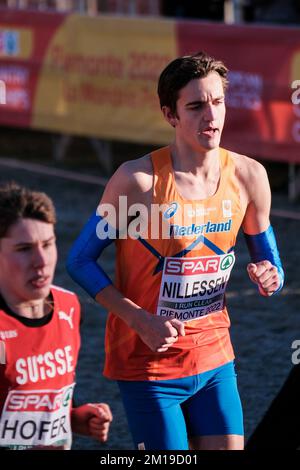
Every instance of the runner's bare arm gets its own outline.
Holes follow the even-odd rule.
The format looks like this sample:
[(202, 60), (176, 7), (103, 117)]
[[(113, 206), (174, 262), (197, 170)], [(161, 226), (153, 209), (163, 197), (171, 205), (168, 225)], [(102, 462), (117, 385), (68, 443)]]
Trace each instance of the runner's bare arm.
[(279, 289), (283, 282), (281, 273), (279, 273), (281, 264), (279, 258), (279, 263), (273, 261), (273, 257), (268, 257), (268, 252), (272, 251), (277, 251), (276, 243), (270, 223), (271, 192), (267, 174), (265, 169), (261, 164), (254, 160), (247, 158), (244, 162), (246, 166), (244, 173), (244, 178), (248, 202), (242, 226), (245, 234), (252, 259), (253, 255), (251, 247), (252, 244), (260, 244), (262, 253), (259, 260), (248, 264), (247, 269), (250, 278), (253, 282), (257, 283), (260, 293), (265, 296), (271, 295)]
[(147, 194), (151, 191), (152, 185), (152, 173), (151, 163), (146, 156), (139, 159), (123, 163), (117, 170), (108, 182), (106, 186), (98, 207), (103, 213), (107, 205), (114, 207), (116, 215), (116, 221), (112, 220), (108, 213), (105, 217), (110, 225), (114, 225), (118, 231), (126, 230), (129, 222), (129, 217), (124, 217), (125, 213), (119, 218), (119, 211), (123, 209), (120, 205), (120, 198), (126, 198), (126, 204), (128, 208), (137, 202), (144, 204), (147, 204)]
[(248, 158), (245, 162), (247, 167), (245, 174), (245, 185), (248, 199), (248, 203), (242, 225), (243, 231), (250, 235), (258, 234), (264, 231), (269, 227), (270, 223), (271, 192), (267, 174), (265, 168), (258, 162), (252, 159)]
[[(94, 299), (105, 308), (121, 318), (132, 328), (137, 332), (140, 337), (149, 347), (152, 351), (162, 352), (167, 350), (177, 339), (178, 334), (184, 335), (184, 327), (183, 323), (177, 320), (167, 320), (149, 313), (124, 296), (112, 285), (101, 290)], [(137, 202), (144, 204), (148, 207), (151, 203), (153, 179), (152, 172), (152, 165), (150, 160), (147, 156), (132, 162), (128, 162), (122, 165), (108, 183), (100, 202), (100, 206), (111, 204), (115, 207), (117, 216), (117, 230), (122, 231), (127, 228), (130, 218), (121, 217), (119, 222), (119, 196), (126, 197), (128, 207)]]

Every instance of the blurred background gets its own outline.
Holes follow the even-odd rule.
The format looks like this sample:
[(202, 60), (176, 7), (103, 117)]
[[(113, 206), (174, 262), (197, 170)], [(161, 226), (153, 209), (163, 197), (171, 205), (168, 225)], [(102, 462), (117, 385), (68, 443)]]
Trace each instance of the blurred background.
[[(269, 176), (273, 197), (271, 216), (286, 273), (286, 283), (281, 295), (270, 299), (259, 297), (255, 288), (248, 279), (245, 268), (249, 258), (243, 238), (238, 238), (237, 259), (227, 297), (232, 323), (231, 333), (235, 349), (240, 392), (244, 407), (246, 436), (250, 435), (291, 369), (291, 343), (300, 337), (300, 298), (299, 275), (300, 255), (297, 244), (300, 225), (299, 197), (300, 85), (300, 2), (293, 0), (280, 1), (258, 0), (212, 1), (202, 2), (171, 0), (0, 0), (0, 156), (0, 182), (12, 180), (46, 192), (54, 199), (58, 213), (58, 243), (60, 255), (55, 282), (78, 293), (83, 309), (82, 346), (78, 370), (76, 398), (78, 403), (86, 401), (108, 401), (115, 415), (109, 442), (103, 446), (75, 435), (74, 449), (133, 449), (117, 385), (103, 377), (105, 311), (95, 304), (67, 275), (64, 266), (67, 252), (83, 224), (97, 205), (107, 180), (122, 162), (138, 157), (170, 142), (173, 133), (162, 119), (156, 94), (157, 79), (164, 66), (177, 56), (204, 50), (227, 64), (230, 83), (226, 98), (227, 114), (222, 143), (224, 147), (248, 155), (264, 164)], [(103, 253), (103, 263), (110, 276), (114, 276), (114, 248), (110, 247)]]

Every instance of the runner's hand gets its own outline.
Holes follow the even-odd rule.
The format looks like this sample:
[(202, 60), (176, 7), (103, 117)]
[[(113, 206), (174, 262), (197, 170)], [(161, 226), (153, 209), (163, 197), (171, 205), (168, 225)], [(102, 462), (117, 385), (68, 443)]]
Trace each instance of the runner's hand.
[(137, 333), (145, 344), (154, 352), (166, 352), (178, 339), (178, 335), (185, 336), (184, 324), (180, 321), (176, 319), (167, 319), (163, 317), (151, 314), (143, 310), (143, 315), (140, 311), (140, 317), (137, 325), (134, 327)]
[(270, 261), (266, 260), (255, 263), (248, 263), (247, 268), (248, 274), (251, 280), (257, 284), (260, 292), (264, 296), (271, 296), (280, 286), (281, 280), (276, 266), (272, 265)]
[(72, 409), (71, 419), (72, 421), (72, 431), (85, 435), (90, 436), (101, 442), (106, 442), (108, 435), (109, 427), (112, 420), (112, 414), (110, 408), (107, 404), (103, 403), (88, 403), (81, 406)]

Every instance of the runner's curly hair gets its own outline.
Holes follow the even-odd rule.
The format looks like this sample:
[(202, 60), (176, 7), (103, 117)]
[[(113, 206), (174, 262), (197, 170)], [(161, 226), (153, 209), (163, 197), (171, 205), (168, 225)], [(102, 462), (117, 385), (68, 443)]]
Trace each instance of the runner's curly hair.
[(52, 224), (56, 224), (56, 215), (54, 206), (52, 201), (45, 193), (41, 192), (33, 191), (14, 182), (11, 182), (0, 185), (0, 238), (5, 237), (10, 227), (20, 219), (25, 218), (33, 219)]

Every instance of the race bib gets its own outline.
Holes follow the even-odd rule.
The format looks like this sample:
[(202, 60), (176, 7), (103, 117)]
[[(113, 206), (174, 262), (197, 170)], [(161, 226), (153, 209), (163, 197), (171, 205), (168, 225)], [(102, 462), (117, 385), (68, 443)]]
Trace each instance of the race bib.
[(75, 384), (71, 384), (59, 390), (33, 390), (29, 391), (11, 390), (6, 399), (3, 409), (0, 422), (0, 446), (19, 448), (24, 445), (24, 448), (40, 446), (63, 446), (66, 448), (70, 448), (72, 440), (70, 414), (73, 392)]
[(157, 311), (157, 315), (164, 316), (170, 318), (175, 318), (181, 321), (188, 321), (205, 316), (223, 309), (225, 301), (224, 295), (225, 291), (235, 259), (234, 252), (229, 254), (191, 258), (185, 258), (169, 257), (165, 258), (158, 303)]

